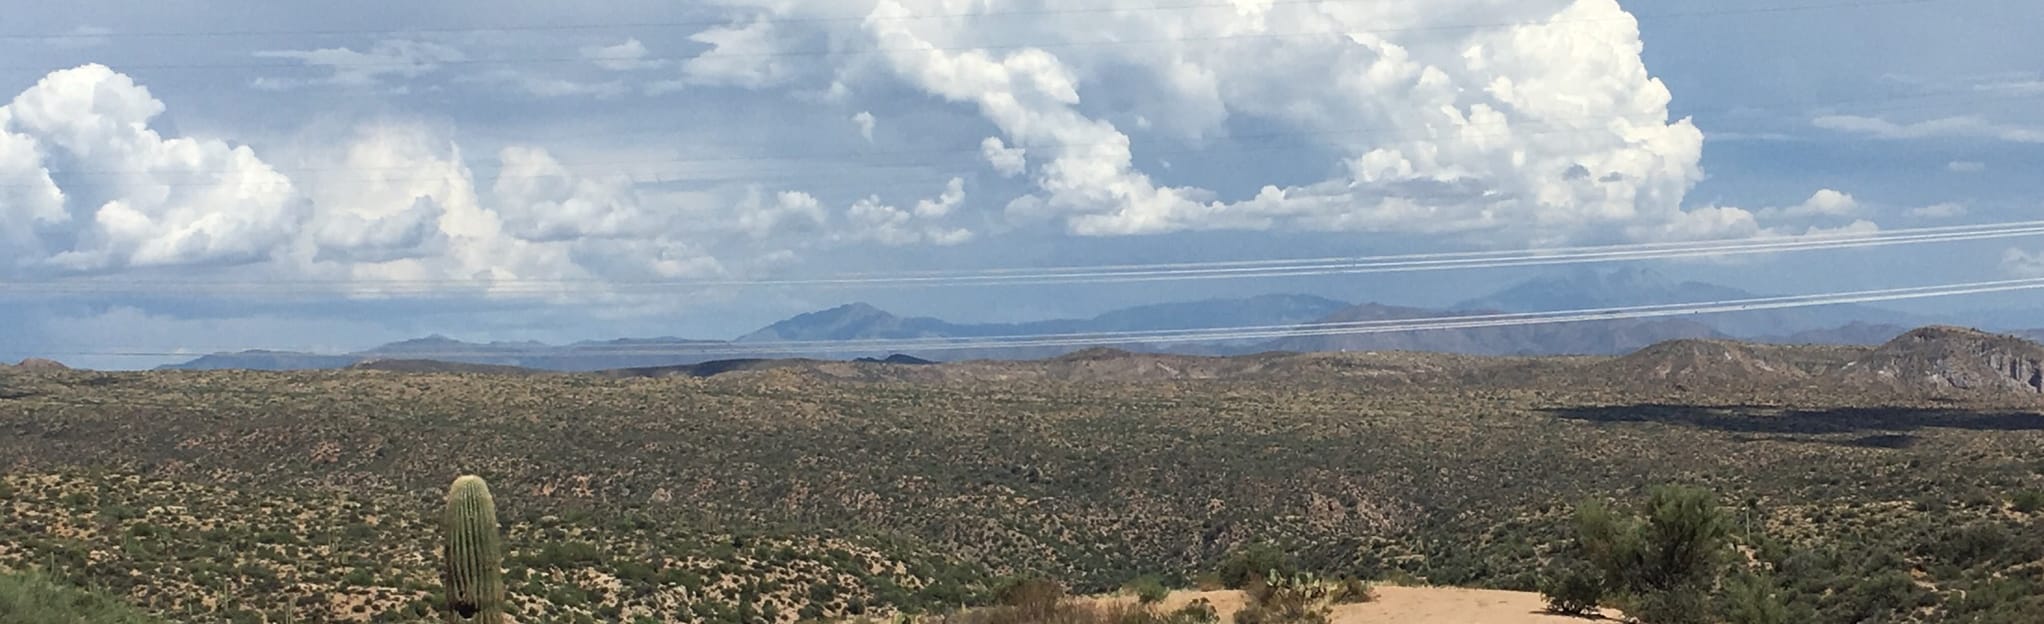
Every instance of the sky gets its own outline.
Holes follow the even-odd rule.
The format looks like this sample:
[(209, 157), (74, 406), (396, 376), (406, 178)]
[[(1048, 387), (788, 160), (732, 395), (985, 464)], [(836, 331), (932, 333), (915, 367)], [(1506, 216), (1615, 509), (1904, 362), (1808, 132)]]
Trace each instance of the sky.
[[(1856, 232), (2039, 219), (2043, 214), (2044, 42), (2020, 25), (2044, 23), (2044, 4), (2022, 0), (1732, 0), (1702, 4), (1669, 0), (727, 0), (701, 3), (358, 0), (347, 4), (188, 0), (141, 3), (82, 0), (10, 7), (0, 39), (0, 359), (45, 354), (76, 364), (123, 369), (181, 359), (162, 354), (260, 348), (339, 351), (433, 333), (473, 340), (576, 340), (638, 336), (731, 337), (796, 313), (857, 301), (960, 321), (1009, 321), (1086, 315), (1133, 304), (1284, 292), (1413, 305), (1449, 305), (1536, 275), (1537, 269), (1237, 280), (976, 287), (746, 286), (741, 282), (864, 274), (1498, 250)], [(1668, 275), (1786, 294), (2044, 276), (2044, 239), (2002, 240), (1649, 263)], [(2034, 292), (1914, 304), (1916, 309), (2039, 308)]]

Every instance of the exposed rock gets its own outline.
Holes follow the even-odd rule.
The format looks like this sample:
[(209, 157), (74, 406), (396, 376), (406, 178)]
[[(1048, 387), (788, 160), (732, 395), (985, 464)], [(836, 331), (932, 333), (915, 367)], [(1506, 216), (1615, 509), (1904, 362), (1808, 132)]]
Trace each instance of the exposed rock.
[(41, 358), (30, 358), (22, 361), (16, 366), (19, 369), (37, 371), (59, 371), (72, 370), (68, 366), (53, 360)]
[(1943, 326), (1932, 326), (1911, 331), (1891, 341), (1845, 367), (1838, 376), (1847, 381), (1894, 386), (1968, 390), (2001, 390), (2032, 394), (2044, 393), (2044, 345), (2013, 336), (1994, 334), (1973, 329)]

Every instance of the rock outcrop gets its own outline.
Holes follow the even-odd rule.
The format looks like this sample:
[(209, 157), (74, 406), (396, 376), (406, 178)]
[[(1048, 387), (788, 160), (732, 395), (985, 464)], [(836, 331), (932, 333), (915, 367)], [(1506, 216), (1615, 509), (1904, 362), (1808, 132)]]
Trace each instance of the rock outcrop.
[(1994, 390), (2044, 395), (2044, 346), (2016, 336), (1994, 334), (1967, 328), (1933, 326), (1910, 331), (1848, 364), (1838, 375), (1843, 381), (1938, 390), (1945, 389), (1990, 391)]

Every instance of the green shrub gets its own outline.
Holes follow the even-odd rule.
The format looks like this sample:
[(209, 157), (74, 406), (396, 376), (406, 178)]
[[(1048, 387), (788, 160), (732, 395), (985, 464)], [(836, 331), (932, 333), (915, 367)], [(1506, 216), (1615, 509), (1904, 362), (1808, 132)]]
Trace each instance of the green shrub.
[(1228, 589), (1244, 589), (1250, 586), (1252, 580), (1274, 572), (1283, 575), (1296, 574), (1296, 567), (1283, 552), (1268, 544), (1253, 544), (1241, 548), (1231, 553), (1220, 566), (1217, 573), (1222, 584)]
[(1551, 565), (1541, 588), (1548, 610), (1554, 613), (1575, 616), (1584, 616), (1596, 612), (1605, 596), (1604, 574), (1581, 562), (1558, 562)]
[(1648, 624), (1710, 624), (1714, 622), (1708, 596), (1703, 589), (1695, 587), (1681, 587), (1667, 590), (1637, 593), (1622, 605), (1627, 615), (1640, 622)]
[(1335, 592), (1329, 585), (1311, 576), (1289, 575), (1273, 572), (1266, 577), (1252, 579), (1245, 606), (1234, 617), (1235, 624), (1324, 624), (1328, 623)]
[(1595, 502), (1577, 507), (1575, 554), (1595, 569), (1571, 569), (1572, 561), (1551, 572), (1543, 590), (1553, 611), (1587, 613), (1602, 596), (1616, 597), (1628, 615), (1653, 624), (1679, 624), (1708, 620), (1712, 613), (1708, 592), (1714, 587), (1726, 552), (1729, 523), (1707, 490), (1664, 485), (1651, 491), (1642, 516), (1623, 515)]
[(150, 617), (117, 598), (61, 583), (40, 573), (0, 573), (0, 624), (159, 624), (159, 620)]
[(995, 589), (994, 596), (1000, 605), (1013, 608), (1026, 614), (1048, 614), (1053, 612), (1066, 595), (1065, 588), (1057, 582), (1039, 578), (1022, 578), (1005, 581)]
[(1786, 605), (1781, 601), (1772, 578), (1764, 575), (1742, 574), (1730, 580), (1725, 587), (1725, 618), (1728, 624), (1787, 624), (1789, 620)]
[(2044, 491), (2030, 490), (2017, 493), (2010, 498), (2012, 507), (2016, 512), (2027, 514), (2035, 513), (2044, 508)]
[(1601, 505), (1589, 504), (1578, 510), (1578, 542), (1587, 559), (1607, 575), (1607, 586), (1637, 593), (1668, 591), (1688, 587), (1709, 586), (1725, 549), (1728, 524), (1709, 493), (1700, 489), (1662, 486), (1651, 491), (1644, 518), (1621, 517)]
[(1160, 602), (1169, 596), (1170, 590), (1159, 577), (1152, 575), (1144, 575), (1130, 582), (1127, 589), (1135, 595), (1141, 604), (1152, 604)]
[(1337, 582), (1334, 588), (1333, 601), (1337, 604), (1348, 604), (1373, 602), (1376, 598), (1376, 593), (1367, 581), (1351, 577), (1346, 577)]

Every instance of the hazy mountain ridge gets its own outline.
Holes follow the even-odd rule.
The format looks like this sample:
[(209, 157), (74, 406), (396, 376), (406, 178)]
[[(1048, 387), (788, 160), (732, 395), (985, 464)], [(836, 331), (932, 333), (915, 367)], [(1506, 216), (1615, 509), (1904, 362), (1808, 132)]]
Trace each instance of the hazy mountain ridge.
[[(1651, 269), (1630, 267), (1611, 270), (1584, 268), (1533, 279), (1480, 298), (1468, 300), (1453, 306), (1458, 310), (1496, 310), (1508, 312), (1537, 312), (1741, 300), (1767, 297), (1747, 290), (1705, 282), (1673, 280)], [(1806, 332), (1823, 332), (1847, 325), (1864, 324), (1897, 326), (1898, 330), (1934, 323), (1934, 319), (1863, 305), (1837, 305), (1791, 309), (1761, 310), (1698, 316), (1697, 321), (1733, 337), (1770, 339)], [(1893, 337), (1892, 333), (1869, 344), (1877, 344)]]
[[(1687, 338), (1727, 338), (1707, 325), (1683, 319), (1626, 319), (1375, 333), (1353, 333), (1285, 338), (1268, 343), (1269, 350), (1304, 352), (1331, 351), (1414, 351), (1477, 355), (1550, 355), (1623, 353), (1668, 340)], [(1486, 314), (1492, 311), (1474, 310), (1447, 313), (1419, 308), (1366, 304), (1355, 306), (1315, 323), (1324, 324), (1406, 320)]]
[[(798, 315), (729, 341), (665, 338), (588, 341), (559, 346), (533, 342), (470, 343), (437, 335), (395, 343), (341, 356), (269, 351), (212, 354), (161, 369), (235, 369), (276, 370), (341, 368), (377, 359), (433, 359), (465, 364), (509, 366), (561, 371), (586, 371), (695, 365), (726, 360), (806, 357), (825, 358), (888, 357), (903, 349), (877, 349), (872, 352), (815, 349), (807, 351), (768, 346), (764, 343), (935, 338), (975, 338), (1096, 332), (1197, 329), (1211, 327), (1304, 324), (1350, 305), (1318, 296), (1283, 294), (1146, 305), (1116, 310), (1086, 319), (1060, 319), (1021, 323), (962, 324), (929, 317), (902, 317), (861, 302)], [(921, 358), (950, 360), (991, 358), (1028, 359), (1057, 356), (1073, 349), (1060, 347), (992, 347), (908, 352)], [(1219, 355), (1255, 350), (1257, 341), (1176, 345), (1166, 350)], [(1130, 343), (1119, 347), (1157, 351), (1161, 345)]]
[(694, 365), (727, 360), (805, 358), (829, 359), (880, 358), (899, 352), (929, 360), (1032, 359), (1055, 357), (1088, 346), (1106, 346), (1129, 351), (1218, 356), (1274, 351), (1417, 351), (1480, 355), (1623, 354), (1669, 340), (1734, 338), (1784, 344), (1878, 345), (1920, 324), (1911, 315), (1863, 306), (1757, 311), (1675, 318), (1610, 320), (1383, 333), (1361, 333), (1220, 341), (1136, 341), (1104, 345), (1015, 347), (983, 344), (959, 348), (906, 348), (883, 344), (872, 350), (794, 347), (775, 343), (949, 338), (978, 339), (1102, 332), (1161, 331), (1235, 327), (1259, 327), (1438, 318), (1498, 312), (1567, 310), (1752, 298), (1757, 296), (1739, 289), (1700, 282), (1675, 282), (1647, 269), (1583, 270), (1534, 279), (1444, 310), (1368, 303), (1354, 305), (1314, 295), (1280, 294), (1135, 306), (1087, 318), (1008, 323), (957, 323), (933, 317), (898, 315), (862, 302), (792, 316), (729, 341), (658, 338), (587, 341), (558, 346), (532, 342), (471, 343), (437, 335), (385, 345), (357, 353), (329, 355), (266, 351), (214, 354), (162, 368), (287, 370), (340, 368), (371, 360), (440, 360), (455, 363), (576, 372)]

